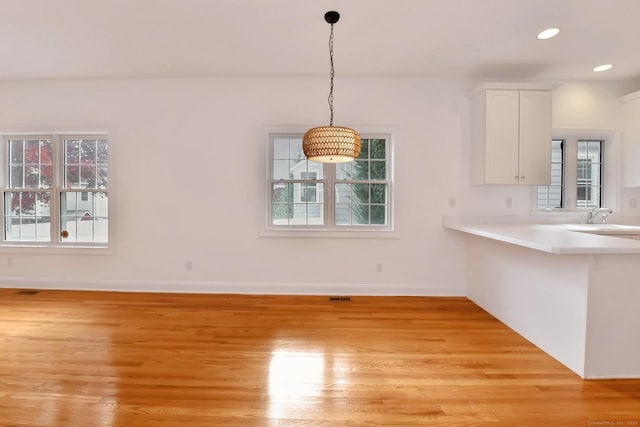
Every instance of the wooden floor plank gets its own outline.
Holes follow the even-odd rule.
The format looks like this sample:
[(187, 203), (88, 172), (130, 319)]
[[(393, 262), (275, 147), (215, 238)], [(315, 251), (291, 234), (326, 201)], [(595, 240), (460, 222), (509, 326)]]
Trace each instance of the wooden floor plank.
[(354, 297), (351, 302), (332, 302), (326, 297), (304, 296), (206, 295), (49, 291), (22, 294), (16, 289), (1, 289), (0, 298), (0, 425), (9, 427), (56, 426), (154, 426), (422, 426), (528, 426), (640, 425), (640, 380), (585, 381), (464, 298)]

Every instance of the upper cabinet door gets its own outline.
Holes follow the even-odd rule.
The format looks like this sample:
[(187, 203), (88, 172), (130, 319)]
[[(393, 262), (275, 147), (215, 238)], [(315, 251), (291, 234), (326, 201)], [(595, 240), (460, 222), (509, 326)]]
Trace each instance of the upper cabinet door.
[(621, 97), (622, 107), (622, 160), (623, 182), (623, 187), (640, 187), (640, 91)]
[(511, 184), (518, 183), (519, 133), (519, 92), (514, 90), (488, 90), (486, 96), (486, 166), (486, 182), (494, 184)]
[(546, 91), (520, 91), (519, 163), (519, 183), (530, 185), (546, 185), (550, 184), (551, 134), (551, 93)]

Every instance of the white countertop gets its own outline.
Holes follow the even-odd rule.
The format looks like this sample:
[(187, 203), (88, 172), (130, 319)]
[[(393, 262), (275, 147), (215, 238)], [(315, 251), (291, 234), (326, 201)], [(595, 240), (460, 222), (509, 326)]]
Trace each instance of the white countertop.
[(480, 222), (470, 222), (462, 217), (445, 217), (443, 225), (446, 228), (550, 253), (559, 254), (640, 254), (640, 240), (613, 236), (618, 235), (637, 235), (640, 239), (640, 226), (635, 226), (611, 224), (581, 224), (575, 223), (557, 224), (536, 224), (520, 222), (508, 223)]

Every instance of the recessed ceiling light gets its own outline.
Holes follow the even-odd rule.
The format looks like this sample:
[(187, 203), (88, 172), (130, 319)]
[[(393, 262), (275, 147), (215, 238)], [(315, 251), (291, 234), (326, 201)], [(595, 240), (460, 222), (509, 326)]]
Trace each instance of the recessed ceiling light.
[(604, 64), (599, 66), (598, 66), (593, 69), (594, 72), (601, 72), (606, 71), (612, 68), (614, 66), (611, 64)]
[(560, 30), (559, 28), (548, 28), (538, 34), (537, 37), (538, 39), (543, 40), (548, 39), (554, 37), (559, 34)]

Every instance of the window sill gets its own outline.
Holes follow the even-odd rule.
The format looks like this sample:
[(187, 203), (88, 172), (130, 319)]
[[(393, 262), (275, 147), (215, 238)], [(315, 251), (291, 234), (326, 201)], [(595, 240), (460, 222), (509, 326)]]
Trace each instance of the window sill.
[(323, 238), (368, 239), (373, 239), (400, 238), (398, 232), (392, 229), (370, 230), (372, 229), (363, 230), (359, 230), (351, 228), (343, 230), (329, 229), (290, 229), (271, 228), (260, 230), (259, 237), (274, 238)]
[(114, 255), (115, 251), (112, 247), (96, 246), (84, 246), (80, 245), (74, 246), (58, 246), (36, 245), (22, 245), (2, 244), (0, 247), (0, 254), (26, 254), (49, 255)]

